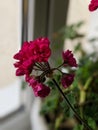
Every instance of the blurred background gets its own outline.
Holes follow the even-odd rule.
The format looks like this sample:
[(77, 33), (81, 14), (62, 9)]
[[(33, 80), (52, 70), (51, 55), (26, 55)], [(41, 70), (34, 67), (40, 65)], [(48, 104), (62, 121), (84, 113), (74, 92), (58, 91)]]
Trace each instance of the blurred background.
[[(29, 41), (41, 36), (46, 36), (50, 38), (51, 42), (57, 41), (53, 39), (56, 37), (56, 32), (64, 26), (68, 26), (79, 22), (83, 20), (84, 24), (79, 31), (87, 36), (83, 39), (83, 46), (84, 50), (88, 53), (90, 53), (94, 51), (98, 51), (98, 43), (95, 42), (94, 47), (94, 48), (87, 43), (87, 39), (95, 37), (95, 36), (98, 37), (98, 16), (98, 11), (91, 13), (88, 10), (88, 5), (90, 1), (91, 0), (85, 0), (85, 2), (80, 0), (6, 0), (0, 0), (0, 130), (39, 130), (41, 129), (32, 128), (32, 116), (31, 118), (32, 108), (34, 103), (36, 99), (33, 95), (33, 90), (29, 87), (23, 87), (27, 85), (26, 83), (25, 85), (23, 79), (15, 76), (15, 69), (12, 64), (16, 61), (13, 60), (13, 55), (19, 50), (23, 42), (24, 41), (28, 40)], [(59, 39), (59, 50), (54, 52), (52, 55), (52, 60), (53, 60), (55, 56), (59, 56), (62, 51), (64, 44), (62, 39)], [(72, 45), (70, 41), (71, 40), (65, 40), (66, 44), (65, 48), (68, 48), (73, 50), (74, 44)], [(51, 44), (51, 49), (54, 45), (55, 44)], [(60, 48), (60, 44), (62, 44), (61, 47)]]

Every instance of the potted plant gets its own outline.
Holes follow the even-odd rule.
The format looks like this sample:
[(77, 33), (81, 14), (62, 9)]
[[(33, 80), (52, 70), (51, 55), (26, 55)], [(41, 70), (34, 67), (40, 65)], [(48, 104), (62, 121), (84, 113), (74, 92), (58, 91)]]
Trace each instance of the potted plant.
[[(82, 48), (80, 42), (74, 49), (74, 53), (79, 51), (81, 55), (80, 56), (78, 60), (78, 65), (73, 53), (73, 52), (68, 49), (62, 52), (62, 60), (60, 64), (53, 68), (49, 62), (49, 59), (51, 55), (50, 42), (48, 38), (41, 37), (33, 41), (28, 42), (24, 42), (23, 46), (22, 47), (19, 51), (19, 52), (14, 55), (14, 59), (18, 60), (14, 65), (16, 68), (16, 75), (19, 76), (25, 76), (25, 80), (32, 88), (34, 92), (35, 96), (38, 96), (42, 98), (43, 105), (41, 110), (40, 113), (44, 115), (48, 123), (49, 129), (54, 130), (97, 130), (98, 128), (97, 124), (98, 122), (98, 115), (97, 117), (98, 107), (97, 102), (98, 96), (97, 92), (98, 90), (96, 86), (98, 85), (98, 79), (97, 81), (98, 76), (97, 65), (98, 65), (97, 54), (95, 53), (89, 55), (85, 53), (83, 49)], [(84, 36), (80, 34), (77, 32), (77, 28), (82, 24), (78, 23), (80, 24), (70, 26), (69, 31), (67, 30), (67, 35), (66, 35), (70, 40), (79, 39), (83, 37)], [(89, 4), (89, 8), (91, 11), (98, 8), (98, 3), (96, 0), (92, 0), (90, 6)]]
[[(72, 43), (75, 39), (77, 42), (77, 43), (73, 50), (75, 55), (79, 54), (78, 61), (78, 67), (75, 74), (75, 79), (71, 86), (67, 88), (66, 89), (62, 88), (61, 80), (61, 76), (60, 73), (56, 73), (54, 77), (63, 90), (64, 93), (68, 98), (73, 105), (76, 110), (81, 117), (90, 125), (92, 129), (97, 130), (98, 128), (97, 124), (98, 122), (98, 97), (98, 88), (97, 90), (98, 82), (98, 53), (96, 52), (89, 54), (83, 49), (81, 45), (84, 43), (82, 43), (82, 39), (86, 35), (79, 33), (79, 29), (83, 23), (84, 22), (79, 22), (79, 23), (71, 25), (67, 27), (62, 28), (62, 29), (54, 35), (59, 36), (55, 38), (57, 38), (63, 36), (64, 39), (69, 39)], [(73, 112), (70, 107), (68, 107), (66, 103), (62, 98), (60, 94), (54, 86), (54, 83), (51, 81), (47, 81), (47, 85), (50, 86), (51, 86), (52, 90), (50, 95), (44, 99), (43, 98), (42, 107), (40, 112), (43, 116), (44, 115), (49, 127), (49, 129), (54, 130), (80, 130), (86, 130), (86, 128), (82, 125), (80, 125), (80, 122)], [(94, 38), (89, 40), (89, 44), (92, 46), (94, 40), (98, 40)], [(71, 72), (75, 70), (70, 70), (67, 68), (62, 70), (67, 72), (71, 71)]]

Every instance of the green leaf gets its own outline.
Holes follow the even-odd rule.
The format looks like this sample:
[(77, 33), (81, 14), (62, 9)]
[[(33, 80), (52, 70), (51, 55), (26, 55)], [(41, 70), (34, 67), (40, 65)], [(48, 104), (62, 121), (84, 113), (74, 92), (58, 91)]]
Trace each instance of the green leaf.
[(96, 122), (91, 118), (88, 118), (88, 123), (91, 128), (95, 130), (97, 130)]
[(73, 130), (83, 130), (83, 125), (79, 125), (79, 124), (75, 126)]
[(49, 114), (47, 113), (52, 112), (56, 110), (58, 106), (59, 99), (59, 95), (56, 90), (52, 90), (51, 94), (46, 98), (45, 99), (42, 105), (41, 112), (41, 114)]

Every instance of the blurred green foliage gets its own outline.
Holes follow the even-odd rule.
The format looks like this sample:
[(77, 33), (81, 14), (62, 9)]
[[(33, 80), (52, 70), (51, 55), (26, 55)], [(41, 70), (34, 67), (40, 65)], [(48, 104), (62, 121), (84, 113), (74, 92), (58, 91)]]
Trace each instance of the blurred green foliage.
[[(83, 26), (83, 22), (78, 22), (80, 23), (69, 25), (71, 26), (65, 27), (64, 27), (57, 32), (56, 36), (57, 39), (62, 37), (62, 38), (71, 40), (71, 41), (75, 40), (79, 38), (79, 42), (77, 44), (74, 48), (74, 53), (76, 54), (79, 52), (81, 55), (78, 60), (79, 65), (76, 71), (76, 75), (75, 79), (73, 83), (69, 88), (65, 89), (61, 86), (60, 78), (61, 76), (58, 72), (55, 76), (55, 78), (58, 83), (63, 90), (64, 93), (66, 94), (70, 101), (73, 105), (76, 110), (80, 115), (81, 117), (85, 119), (92, 128), (94, 130), (98, 130), (98, 60), (97, 53), (89, 54), (86, 53), (83, 49), (81, 45), (82, 44), (82, 39), (83, 39), (85, 35), (80, 33), (79, 32), (80, 27)], [(41, 114), (45, 116), (49, 124), (49, 126), (50, 130), (87, 130), (83, 127), (85, 126), (80, 125), (78, 119), (75, 118), (74, 114), (67, 105), (61, 96), (58, 91), (55, 87), (52, 81), (48, 80), (47, 85), (51, 87), (51, 94), (43, 100), (41, 111)], [(95, 40), (97, 40), (98, 38), (93, 38), (95, 39), (91, 39), (88, 41), (92, 44), (93, 40)], [(61, 62), (61, 59), (57, 58), (59, 59), (57, 60)]]

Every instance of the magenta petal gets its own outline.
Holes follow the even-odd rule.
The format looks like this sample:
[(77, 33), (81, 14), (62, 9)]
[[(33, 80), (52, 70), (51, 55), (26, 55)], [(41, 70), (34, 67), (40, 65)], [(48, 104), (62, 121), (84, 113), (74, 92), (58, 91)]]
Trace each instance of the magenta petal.
[(39, 83), (34, 87), (36, 88), (33, 88), (35, 96), (38, 96), (43, 98), (49, 95), (50, 91), (50, 88), (40, 83)]
[(74, 76), (76, 75), (72, 74), (67, 74), (63, 75), (63, 76), (61, 80), (62, 86), (65, 88), (69, 87), (72, 83), (74, 80)]
[(74, 57), (72, 51), (68, 50), (67, 50), (63, 52), (62, 55), (64, 62), (65, 65), (68, 65), (72, 67), (77, 67), (76, 59)]
[(23, 70), (19, 68), (19, 69), (16, 70), (16, 76), (20, 76), (24, 75), (24, 70)]
[(95, 11), (98, 7), (98, 0), (91, 0), (91, 1), (88, 7), (89, 9), (89, 11)]

